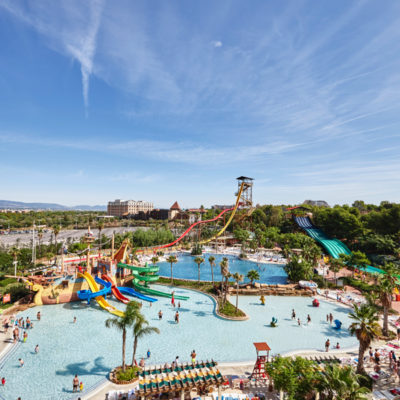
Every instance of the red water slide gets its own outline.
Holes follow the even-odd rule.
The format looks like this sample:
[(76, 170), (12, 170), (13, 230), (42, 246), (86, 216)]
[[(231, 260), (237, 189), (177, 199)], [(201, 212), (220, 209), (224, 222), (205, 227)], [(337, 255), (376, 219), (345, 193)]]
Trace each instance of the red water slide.
[[(156, 246), (151, 248), (151, 249), (156, 250), (173, 246), (186, 236), (195, 226), (215, 221), (219, 219), (222, 215), (229, 211), (231, 211), (235, 209), (235, 207), (231, 207), (233, 208), (226, 209), (224, 210), (214, 218), (208, 220), (204, 220), (198, 221), (191, 225), (180, 237), (176, 239), (172, 242), (161, 246)], [(138, 252), (142, 252), (145, 250), (137, 250), (137, 254)]]
[(111, 278), (107, 275), (103, 274), (101, 278), (105, 281), (108, 282), (110, 282), (112, 284), (111, 289), (113, 294), (117, 299), (118, 300), (126, 304), (130, 301), (130, 300), (123, 295), (115, 285)]

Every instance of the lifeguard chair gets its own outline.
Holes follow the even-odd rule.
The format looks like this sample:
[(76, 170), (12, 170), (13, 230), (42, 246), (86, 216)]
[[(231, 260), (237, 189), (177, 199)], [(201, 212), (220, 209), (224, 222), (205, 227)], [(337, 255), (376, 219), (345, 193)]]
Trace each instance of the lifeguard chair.
[(257, 359), (253, 369), (253, 371), (251, 375), (251, 378), (257, 380), (255, 381), (264, 380), (268, 377), (265, 369), (265, 363), (269, 361), (269, 353), (271, 349), (270, 348), (266, 342), (256, 342), (258, 343), (253, 343), (256, 349), (257, 355)]

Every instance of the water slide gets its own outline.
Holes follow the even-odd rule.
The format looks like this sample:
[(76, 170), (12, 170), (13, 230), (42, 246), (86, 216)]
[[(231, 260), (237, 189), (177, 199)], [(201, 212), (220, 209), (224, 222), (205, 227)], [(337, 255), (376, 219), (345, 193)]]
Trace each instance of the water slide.
[[(164, 245), (147, 248), (147, 249), (156, 250), (170, 247), (174, 245), (183, 239), (195, 226), (215, 221), (222, 217), (222, 215), (230, 211), (233, 211), (230, 217), (226, 223), (220, 231), (216, 234), (210, 238), (199, 243), (204, 244), (209, 242), (220, 236), (224, 232), (231, 222), (235, 215), (238, 208), (240, 204), (240, 199), (245, 183), (242, 183), (238, 192), (235, 206), (231, 208), (222, 211), (215, 217), (211, 219), (198, 221), (192, 224), (187, 230), (183, 232), (181, 236), (176, 239), (172, 242)], [(146, 250), (137, 250), (137, 252), (142, 252)]]
[(311, 237), (316, 241), (322, 245), (330, 256), (338, 260), (340, 254), (350, 255), (351, 252), (346, 245), (337, 239), (333, 239), (328, 237), (323, 231), (314, 226), (309, 217), (301, 217), (293, 216), (294, 220), (300, 228), (301, 228)]
[[(101, 307), (111, 313), (120, 317), (121, 317), (125, 314), (123, 312), (110, 305), (102, 295), (98, 295), (97, 293), (101, 292), (95, 280), (89, 273), (85, 272), (84, 274), (79, 273), (78, 276), (84, 278), (87, 282), (91, 291), (98, 296), (94, 297), (97, 302), (100, 306)], [(108, 291), (112, 290), (111, 289), (111, 284), (109, 284)], [(78, 294), (79, 298), (79, 292), (87, 292), (85, 291), (79, 291)], [(102, 289), (106, 291), (106, 288)]]
[[(140, 282), (154, 282), (159, 279), (159, 275), (146, 275), (149, 273), (153, 274), (159, 271), (159, 267), (155, 266), (151, 267), (141, 267), (122, 263), (118, 263), (117, 266), (119, 268), (126, 268), (132, 270), (133, 280), (133, 284), (136, 289), (148, 294), (162, 297), (166, 297), (171, 298), (173, 294), (152, 289), (146, 286), (141, 285)], [(173, 295), (176, 300), (187, 300), (190, 298), (186, 296)]]
[(158, 300), (153, 298), (152, 298), (135, 291), (134, 289), (126, 287), (117, 287), (112, 279), (112, 278), (107, 275), (103, 274), (101, 280), (97, 277), (96, 281), (102, 284), (104, 284), (99, 281), (106, 283), (108, 282), (112, 284), (111, 289), (115, 297), (120, 301), (124, 303), (127, 303), (131, 300), (123, 295), (125, 294), (138, 298), (142, 300), (150, 302), (154, 302)]

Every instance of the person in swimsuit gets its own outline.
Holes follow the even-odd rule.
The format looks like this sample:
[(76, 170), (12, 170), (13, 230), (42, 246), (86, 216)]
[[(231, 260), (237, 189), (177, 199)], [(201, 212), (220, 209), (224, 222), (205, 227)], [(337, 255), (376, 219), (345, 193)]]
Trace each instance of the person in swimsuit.
[(159, 318), (159, 320), (161, 320), (163, 316), (163, 314), (161, 310), (160, 310), (158, 314)]
[(75, 377), (73, 379), (73, 392), (78, 392), (79, 384), (79, 379), (77, 375), (75, 375)]
[(180, 312), (176, 311), (175, 316), (175, 322), (178, 323), (179, 323), (179, 313)]

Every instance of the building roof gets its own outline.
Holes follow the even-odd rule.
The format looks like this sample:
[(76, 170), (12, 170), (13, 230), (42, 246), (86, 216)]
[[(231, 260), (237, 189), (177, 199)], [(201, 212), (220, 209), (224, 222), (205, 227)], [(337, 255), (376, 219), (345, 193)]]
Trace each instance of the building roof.
[(177, 201), (173, 202), (175, 203), (170, 207), (170, 210), (181, 210), (181, 209)]

